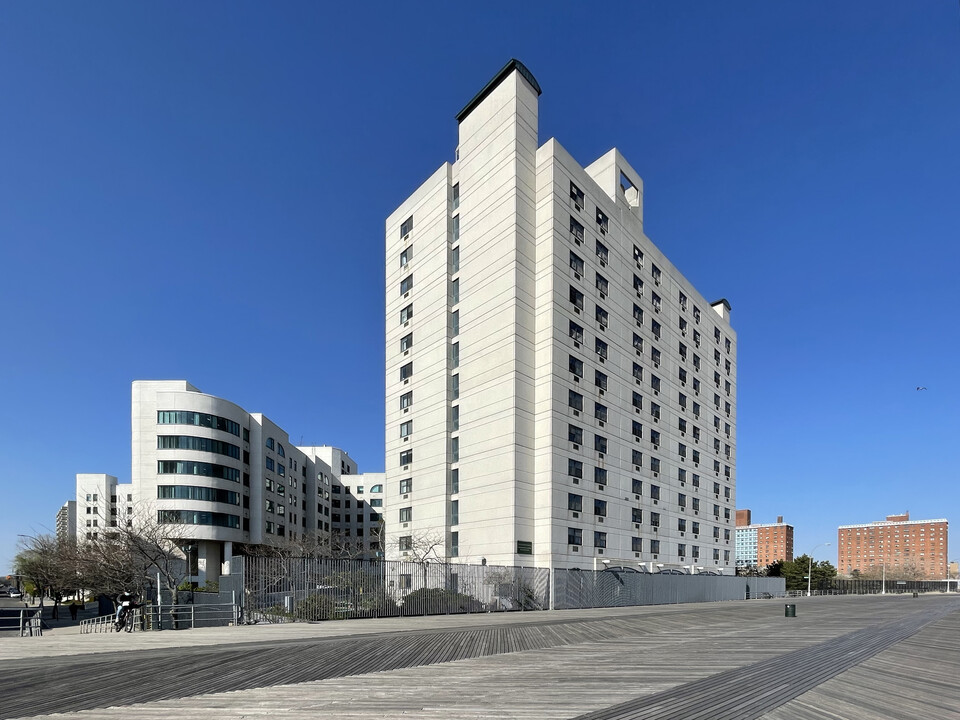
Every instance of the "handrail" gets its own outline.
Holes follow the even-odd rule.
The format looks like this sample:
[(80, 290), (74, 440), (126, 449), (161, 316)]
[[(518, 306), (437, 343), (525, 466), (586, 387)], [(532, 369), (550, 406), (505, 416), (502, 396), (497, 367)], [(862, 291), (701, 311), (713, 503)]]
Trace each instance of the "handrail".
[(20, 611), (20, 637), (24, 637), (43, 636), (41, 610), (35, 610), (32, 614), (25, 608)]
[[(231, 603), (208, 605), (198, 604), (152, 605), (134, 609), (134, 630), (192, 629), (198, 627), (225, 626), (238, 623), (237, 608)], [(81, 621), (80, 626), (80, 634), (111, 632), (115, 629), (115, 613)]]

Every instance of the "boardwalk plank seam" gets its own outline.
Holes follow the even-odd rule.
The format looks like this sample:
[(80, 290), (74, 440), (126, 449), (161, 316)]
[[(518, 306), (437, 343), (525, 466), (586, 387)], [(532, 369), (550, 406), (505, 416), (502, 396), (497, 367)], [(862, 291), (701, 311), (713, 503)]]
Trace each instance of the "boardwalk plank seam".
[[(648, 695), (578, 716), (576, 720), (694, 720), (705, 718), (712, 720), (752, 720), (785, 703), (814, 687), (915, 634), (922, 628), (957, 610), (951, 606), (923, 611), (873, 627), (855, 631), (831, 640), (750, 665), (726, 671), (652, 695)], [(778, 685), (757, 697), (745, 698), (742, 691), (758, 680)]]

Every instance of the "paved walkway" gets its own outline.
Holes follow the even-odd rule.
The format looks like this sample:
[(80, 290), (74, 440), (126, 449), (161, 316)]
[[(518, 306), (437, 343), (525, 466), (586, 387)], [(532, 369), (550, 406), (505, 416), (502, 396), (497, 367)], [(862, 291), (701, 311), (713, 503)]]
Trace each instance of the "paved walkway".
[(79, 635), (72, 629), (55, 630), (39, 638), (0, 638), (0, 718), (44, 717), (81, 718), (250, 718), (271, 715), (286, 718), (592, 718), (670, 718), (800, 720), (827, 718), (854, 720), (927, 716), (960, 720), (960, 596), (902, 596), (799, 598), (797, 618), (784, 618), (782, 600), (592, 610), (386, 619), (135, 634)]

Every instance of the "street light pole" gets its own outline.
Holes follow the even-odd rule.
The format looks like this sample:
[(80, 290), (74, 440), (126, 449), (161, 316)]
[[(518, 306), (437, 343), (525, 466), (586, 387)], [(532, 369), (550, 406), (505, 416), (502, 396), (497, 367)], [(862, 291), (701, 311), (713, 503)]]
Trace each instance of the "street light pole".
[(808, 580), (807, 597), (811, 596), (812, 568), (813, 552), (818, 548), (822, 546), (828, 546), (831, 544), (828, 542), (815, 546), (808, 557), (808, 574), (807, 578)]

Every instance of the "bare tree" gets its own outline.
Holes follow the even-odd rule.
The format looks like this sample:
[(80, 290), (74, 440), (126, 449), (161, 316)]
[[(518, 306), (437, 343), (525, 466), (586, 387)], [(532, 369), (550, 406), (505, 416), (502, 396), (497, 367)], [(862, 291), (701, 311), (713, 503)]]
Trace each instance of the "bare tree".
[(921, 569), (918, 563), (913, 560), (906, 560), (897, 564), (881, 565), (874, 565), (860, 571), (860, 579), (879, 580), (886, 578), (886, 580), (923, 580), (928, 579), (927, 573)]
[(18, 552), (14, 559), (15, 572), (33, 585), (42, 605), (45, 595), (54, 599), (54, 617), (57, 616), (59, 604), (64, 594), (76, 589), (78, 585), (75, 545), (71, 542), (58, 540), (54, 535), (45, 534), (36, 536), (22, 536), (18, 546)]
[(133, 592), (145, 598), (147, 589), (159, 579), (159, 589), (166, 592), (173, 605), (179, 604), (180, 584), (188, 574), (187, 557), (182, 546), (190, 542), (191, 526), (160, 524), (154, 516), (141, 515), (103, 533), (96, 539), (83, 542), (78, 548), (80, 573), (86, 588), (96, 593), (114, 597), (123, 592)]

